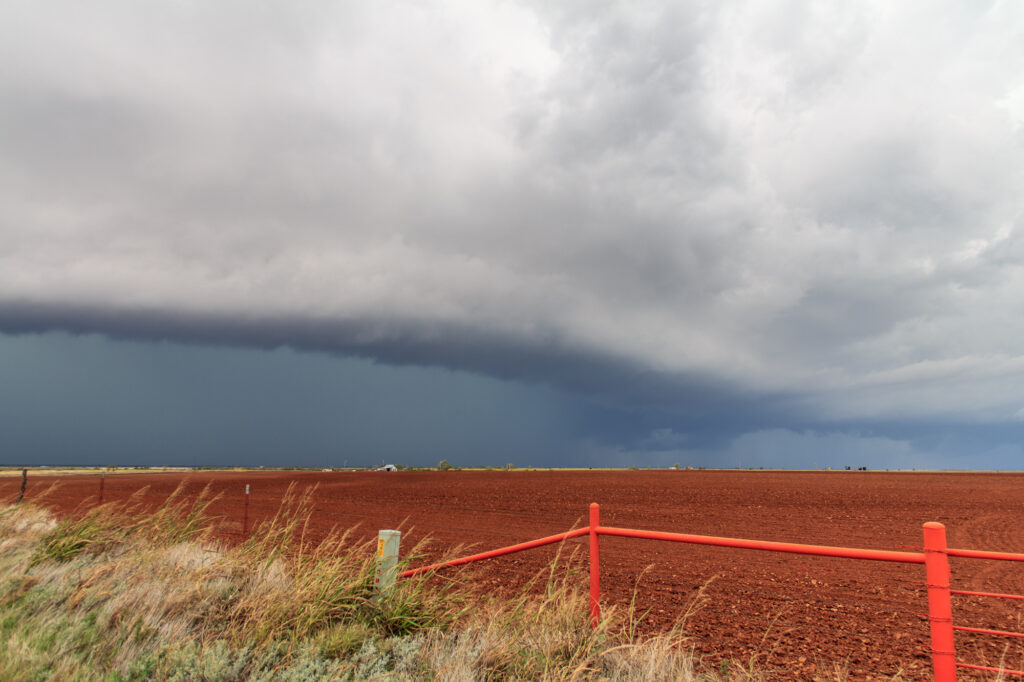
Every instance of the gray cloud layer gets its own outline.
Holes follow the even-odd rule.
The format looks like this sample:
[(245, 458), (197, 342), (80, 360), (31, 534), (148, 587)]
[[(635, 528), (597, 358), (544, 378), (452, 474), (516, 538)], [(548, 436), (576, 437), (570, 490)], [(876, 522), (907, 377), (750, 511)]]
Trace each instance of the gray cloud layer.
[(291, 345), (547, 382), (619, 400), (687, 409), (765, 399), (776, 408), (823, 420), (938, 417), (1005, 422), (1024, 407), (1024, 213), (1024, 7), (1016, 3), (696, 3), (536, 3), (247, 3), (11, 3), (0, 9), (0, 332), (63, 329), (259, 346)]

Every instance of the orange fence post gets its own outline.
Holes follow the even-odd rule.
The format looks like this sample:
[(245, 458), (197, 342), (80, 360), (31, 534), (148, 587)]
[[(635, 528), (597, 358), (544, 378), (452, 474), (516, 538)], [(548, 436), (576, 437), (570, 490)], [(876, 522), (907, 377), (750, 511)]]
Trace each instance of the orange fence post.
[(589, 517), (590, 525), (589, 529), (590, 545), (590, 606), (591, 626), (596, 628), (600, 620), (600, 607), (599, 603), (600, 593), (599, 548), (598, 532), (599, 522), (599, 505), (591, 502)]
[(948, 562), (945, 525), (935, 522), (928, 522), (923, 525), (927, 594), (931, 641), (933, 673), (935, 682), (955, 682), (957, 677), (950, 589), (950, 570)]
[(101, 472), (101, 475), (99, 487), (98, 503), (102, 505), (104, 497), (104, 492), (105, 472)]

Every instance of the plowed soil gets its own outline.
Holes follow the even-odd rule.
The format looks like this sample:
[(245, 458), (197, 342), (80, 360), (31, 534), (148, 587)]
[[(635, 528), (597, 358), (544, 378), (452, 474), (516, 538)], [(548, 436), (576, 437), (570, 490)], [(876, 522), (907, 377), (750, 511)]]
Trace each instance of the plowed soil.
[[(212, 472), (106, 475), (105, 501), (121, 499), (146, 486), (145, 503), (157, 506), (183, 480), (192, 494), (209, 483), (221, 497), (212, 511), (224, 517), (224, 539), (240, 538), (245, 484), (252, 485), (248, 523), (255, 524), (275, 511), (289, 484), (315, 489), (314, 535), (319, 536), (336, 526), (351, 527), (371, 538), (379, 528), (404, 527), (403, 549), (428, 534), (433, 540), (427, 561), (455, 544), (471, 545), (469, 552), (496, 548), (586, 525), (588, 504), (601, 503), (602, 525), (708, 535), (880, 549), (911, 550), (922, 545), (922, 522), (946, 523), (950, 547), (1024, 552), (1024, 474), (950, 473), (688, 471), (453, 471), (449, 472)], [(779, 679), (810, 679), (843, 665), (853, 679), (882, 679), (898, 673), (911, 680), (930, 676), (923, 566), (805, 556), (610, 537), (601, 538), (602, 598), (607, 605), (626, 606), (634, 593), (647, 630), (665, 629), (690, 609), (684, 628), (705, 665), (717, 669), (754, 666)], [(956, 589), (1024, 594), (1024, 564), (952, 559), (953, 584)], [(1021, 601), (956, 596), (953, 616), (956, 624), (1023, 632)], [(556, 549), (547, 547), (488, 561), (478, 577), (486, 590), (514, 589), (549, 563)], [(44, 498), (57, 512), (68, 513), (97, 499), (99, 475), (31, 476), (26, 498), (38, 497), (54, 482), (60, 486)], [(957, 651), (960, 662), (1024, 668), (1022, 640), (957, 632)], [(19, 478), (0, 478), (0, 499), (17, 493)], [(568, 543), (586, 551), (585, 538)]]

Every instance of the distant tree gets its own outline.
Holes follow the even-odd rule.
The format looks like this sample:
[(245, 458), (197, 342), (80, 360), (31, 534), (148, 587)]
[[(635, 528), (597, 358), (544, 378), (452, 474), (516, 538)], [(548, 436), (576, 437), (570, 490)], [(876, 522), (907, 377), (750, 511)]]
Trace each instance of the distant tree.
[(450, 470), (452, 467), (446, 459), (442, 459), (437, 466), (438, 470), (445, 471)]

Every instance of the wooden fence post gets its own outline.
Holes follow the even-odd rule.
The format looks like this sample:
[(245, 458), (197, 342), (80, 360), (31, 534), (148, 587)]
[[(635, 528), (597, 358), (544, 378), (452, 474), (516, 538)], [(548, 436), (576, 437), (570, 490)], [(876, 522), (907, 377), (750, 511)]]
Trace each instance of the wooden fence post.
[(22, 500), (26, 490), (27, 482), (27, 469), (23, 467), (22, 474), (22, 478), (20, 490), (18, 498), (16, 504), (20, 504)]
[(950, 592), (950, 571), (947, 552), (945, 525), (935, 522), (928, 522), (923, 525), (927, 593), (928, 597), (928, 612), (930, 628), (933, 672), (935, 682), (955, 682), (957, 678), (953, 623)]

